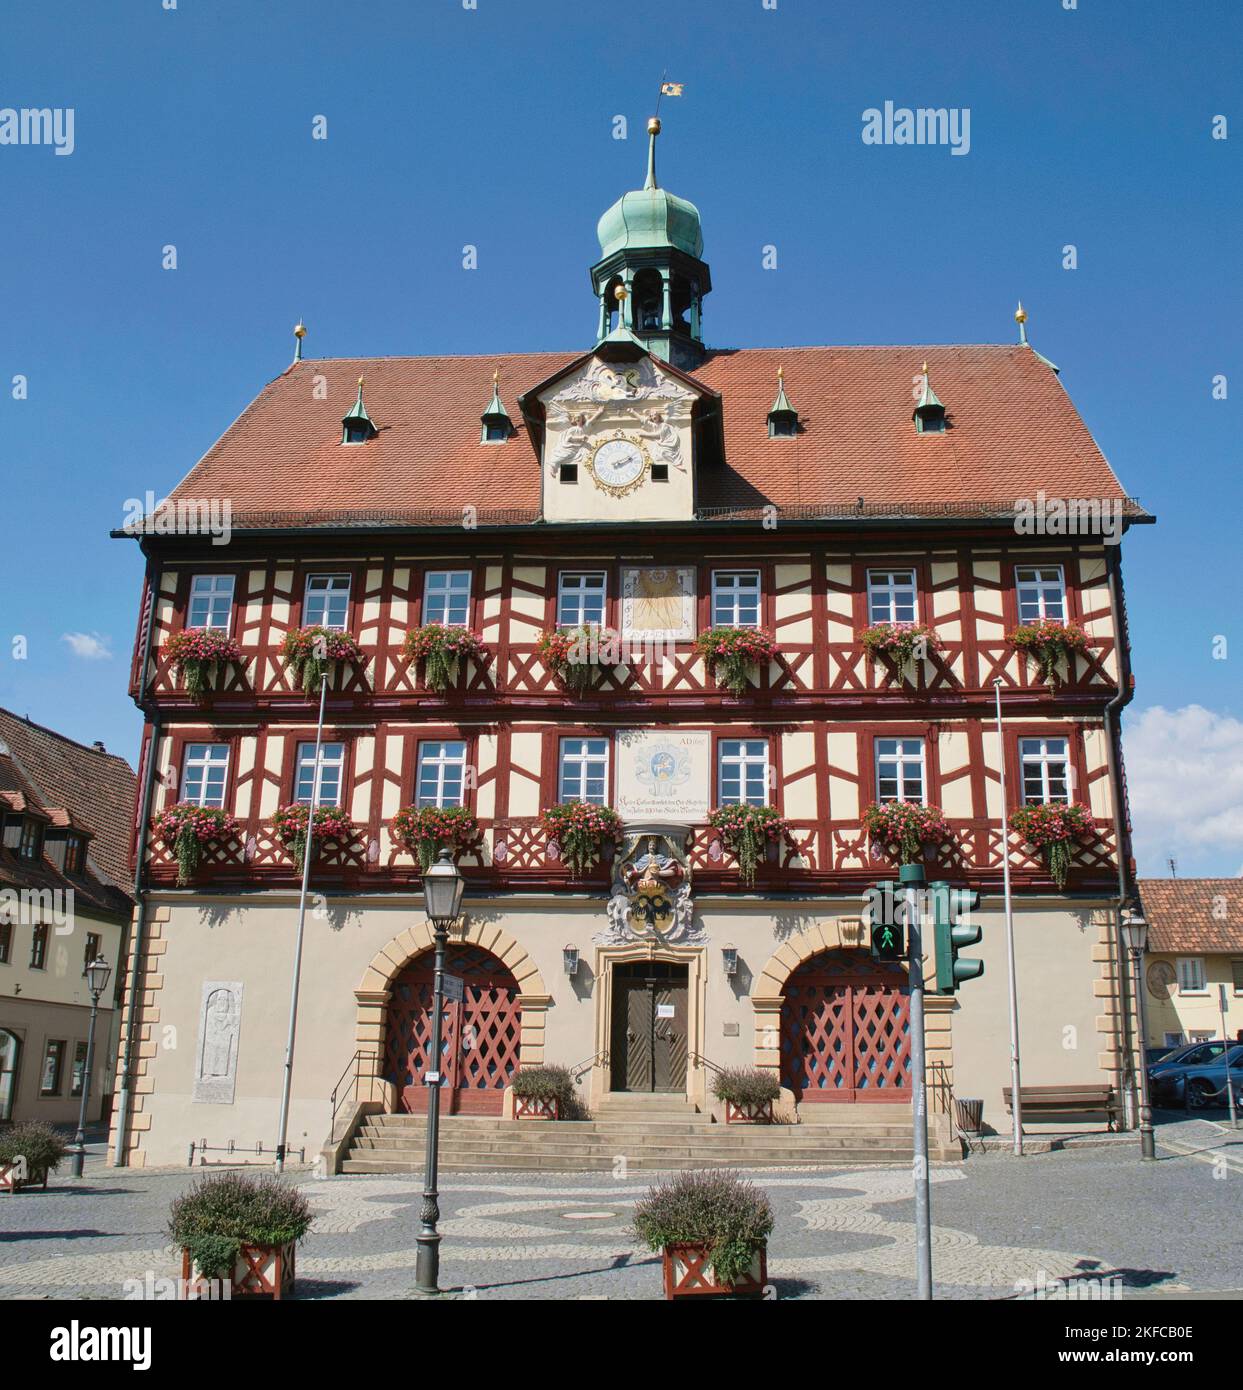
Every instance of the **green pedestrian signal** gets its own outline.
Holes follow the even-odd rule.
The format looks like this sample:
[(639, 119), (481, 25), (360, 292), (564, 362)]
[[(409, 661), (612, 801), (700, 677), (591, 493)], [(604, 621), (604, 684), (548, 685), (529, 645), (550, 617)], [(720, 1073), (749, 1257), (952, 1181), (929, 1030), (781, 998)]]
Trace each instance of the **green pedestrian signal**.
[(882, 882), (867, 893), (870, 904), (870, 952), (873, 960), (885, 962), (900, 962), (905, 959), (906, 951), (904, 924), (904, 905), (900, 885), (892, 882)]
[(959, 950), (982, 941), (981, 926), (967, 924), (960, 920), (976, 910), (980, 902), (980, 893), (970, 889), (951, 889), (945, 881), (930, 884), (932, 891), (935, 935), (936, 987), (939, 994), (954, 994), (962, 982), (980, 977), (984, 971), (984, 961), (971, 958), (959, 958)]

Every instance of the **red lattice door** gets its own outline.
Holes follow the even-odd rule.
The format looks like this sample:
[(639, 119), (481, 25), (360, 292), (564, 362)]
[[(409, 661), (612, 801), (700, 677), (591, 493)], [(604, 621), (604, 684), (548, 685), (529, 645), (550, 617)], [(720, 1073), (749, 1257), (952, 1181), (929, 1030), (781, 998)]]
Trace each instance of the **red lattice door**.
[(800, 1102), (891, 1102), (910, 1098), (910, 1029), (907, 975), (900, 966), (876, 963), (862, 952), (826, 952), (811, 958), (790, 975), (784, 987), (781, 1026), (782, 1081)]
[[(441, 1046), (442, 1114), (500, 1115), (504, 1091), (518, 1065), (521, 1025), (518, 984), (506, 966), (488, 952), (472, 946), (449, 946), (446, 956), (446, 972), (464, 979), (464, 1002), (446, 1004)], [(386, 1031), (385, 1077), (397, 1087), (399, 1108), (410, 1113), (427, 1112), (427, 1088), (422, 1080), (430, 1059), (434, 973), (432, 953), (428, 952), (408, 964), (394, 981)]]

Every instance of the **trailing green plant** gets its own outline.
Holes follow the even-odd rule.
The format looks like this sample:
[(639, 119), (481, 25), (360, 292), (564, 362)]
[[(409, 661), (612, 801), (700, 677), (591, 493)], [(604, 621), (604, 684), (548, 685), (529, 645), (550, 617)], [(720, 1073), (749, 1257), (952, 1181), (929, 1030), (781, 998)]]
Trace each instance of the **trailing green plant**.
[(424, 684), (435, 693), (443, 693), (457, 674), (460, 663), (468, 658), (478, 660), (484, 656), (485, 650), (480, 638), (463, 626), (447, 626), (437, 621), (407, 632), (403, 647), (403, 654), (416, 664), (422, 663)]
[(270, 1174), (255, 1176), (235, 1172), (208, 1176), (171, 1203), (168, 1230), (173, 1242), (188, 1251), (201, 1276), (210, 1279), (230, 1277), (242, 1245), (277, 1247), (302, 1240), (314, 1220), (305, 1195)]
[(154, 818), (153, 827), (157, 835), (174, 854), (178, 865), (178, 884), (183, 886), (191, 881), (201, 862), (203, 846), (211, 842), (220, 843), (238, 832), (238, 822), (232, 814), (220, 808), (202, 807), (187, 803), (179, 803), (164, 810)]
[(754, 883), (756, 868), (766, 852), (768, 843), (779, 841), (788, 830), (787, 822), (773, 807), (736, 804), (716, 808), (710, 813), (709, 824), (718, 831), (725, 846), (735, 856), (742, 882), (749, 886)]
[(653, 1251), (675, 1244), (694, 1244), (706, 1246), (717, 1281), (734, 1283), (750, 1271), (756, 1252), (764, 1245), (774, 1226), (773, 1211), (766, 1195), (732, 1172), (721, 1170), (690, 1170), (652, 1187), (636, 1205), (633, 1223), (636, 1236)]
[(872, 840), (887, 849), (897, 846), (902, 865), (914, 862), (922, 857), (924, 846), (943, 844), (951, 838), (952, 832), (940, 808), (910, 802), (890, 801), (870, 805), (865, 811), (863, 820)]
[(454, 848), (471, 842), (477, 837), (478, 829), (475, 817), (464, 807), (412, 807), (399, 810), (390, 823), (391, 836), (399, 846), (415, 855), (423, 872), (428, 870), (441, 847)]
[(594, 685), (600, 673), (620, 665), (620, 643), (616, 633), (591, 624), (541, 633), (537, 649), (544, 663), (572, 694), (582, 696)]
[(181, 675), (186, 692), (197, 701), (203, 699), (210, 688), (210, 675), (216, 666), (241, 662), (243, 658), (239, 644), (224, 632), (213, 629), (186, 629), (174, 634), (165, 645), (165, 651)]
[(562, 859), (568, 866), (572, 875), (577, 877), (600, 860), (603, 845), (619, 840), (622, 832), (621, 818), (612, 808), (575, 801), (555, 805), (544, 810), (540, 817), (541, 828), (549, 841), (557, 844)]
[(1095, 823), (1089, 810), (1080, 804), (1039, 803), (1020, 807), (1010, 813), (1009, 827), (1023, 836), (1026, 841), (1041, 852), (1045, 864), (1059, 889), (1065, 887), (1073, 853), (1073, 843), (1089, 840), (1095, 832)]
[(923, 658), (939, 648), (939, 640), (935, 631), (926, 624), (913, 622), (878, 622), (859, 631), (859, 641), (872, 661), (884, 655), (894, 661), (900, 676), (913, 657)]
[(290, 853), (300, 873), (302, 869), (307, 848), (309, 818), (311, 838), (315, 841), (332, 839), (344, 844), (352, 837), (354, 826), (347, 813), (338, 807), (318, 806), (310, 818), (308, 805), (294, 804), (281, 809), (274, 815), (272, 823), (273, 831)]
[(727, 626), (720, 626), (701, 633), (696, 640), (696, 650), (719, 683), (727, 687), (733, 695), (740, 696), (748, 689), (748, 673), (774, 660), (780, 651), (775, 641), (767, 634), (757, 629)]
[(46, 1121), (27, 1120), (15, 1123), (0, 1130), (0, 1166), (11, 1165), (24, 1158), (27, 1181), (37, 1181), (56, 1169), (67, 1151), (66, 1139)]
[(312, 696), (318, 693), (332, 663), (341, 662), (361, 664), (363, 657), (358, 643), (350, 634), (318, 625), (310, 625), (288, 631), (283, 644), (283, 654), (290, 670), (305, 694)]
[(1060, 680), (1058, 665), (1064, 659), (1070, 670), (1072, 653), (1081, 653), (1087, 649), (1087, 635), (1081, 627), (1072, 621), (1043, 618), (1033, 622), (1020, 624), (1008, 636), (1009, 644), (1037, 666), (1040, 680), (1049, 685), (1056, 685)]
[(780, 1082), (775, 1072), (766, 1069), (752, 1067), (722, 1068), (713, 1074), (712, 1083), (713, 1092), (717, 1099), (739, 1106), (764, 1106), (780, 1098)]

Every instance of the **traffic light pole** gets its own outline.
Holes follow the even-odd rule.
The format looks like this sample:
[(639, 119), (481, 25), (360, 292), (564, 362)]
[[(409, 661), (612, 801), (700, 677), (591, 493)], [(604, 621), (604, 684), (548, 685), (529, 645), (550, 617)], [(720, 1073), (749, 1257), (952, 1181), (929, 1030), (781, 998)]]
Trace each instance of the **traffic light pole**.
[(924, 1301), (932, 1299), (931, 1237), (924, 1006), (924, 985), (920, 894), (925, 875), (921, 864), (908, 864), (901, 867), (900, 875), (905, 894), (905, 914), (908, 939), (909, 1007), (910, 1020), (914, 1173), (914, 1194), (916, 1250), (917, 1298)]

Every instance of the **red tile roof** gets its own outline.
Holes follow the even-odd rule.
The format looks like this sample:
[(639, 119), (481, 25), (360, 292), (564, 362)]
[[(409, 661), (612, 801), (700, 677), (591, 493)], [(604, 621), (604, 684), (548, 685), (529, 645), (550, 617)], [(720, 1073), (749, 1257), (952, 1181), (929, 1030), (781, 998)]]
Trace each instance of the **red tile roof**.
[[(723, 399), (726, 466), (700, 469), (701, 513), (766, 506), (854, 511), (862, 497), (865, 515), (997, 512), (1041, 488), (1051, 497), (1123, 499), (1126, 495), (1053, 371), (1032, 350), (1020, 346), (908, 346), (757, 349), (711, 352), (692, 376)], [(360, 522), (457, 522), (464, 506), (478, 507), (481, 521), (519, 524), (539, 517), (540, 468), (516, 398), (582, 356), (575, 352), (475, 356), (302, 360), (269, 384), (175, 489), (174, 498), (230, 499), (234, 526)], [(919, 436), (912, 425), (913, 379), (926, 359), (932, 385), (947, 408), (948, 430)], [(501, 396), (517, 429), (506, 444), (481, 444), (479, 417), (491, 395), (493, 369), (499, 369)], [(342, 447), (340, 421), (354, 400), (358, 376), (365, 377), (365, 405), (380, 434), (363, 446)], [(766, 416), (776, 393), (779, 364), (802, 428), (794, 438), (768, 438)], [(319, 377), (327, 383), (326, 397), (314, 388)]]
[(1243, 953), (1243, 878), (1203, 879), (1145, 879), (1138, 882), (1144, 913), (1150, 925), (1149, 951), (1209, 953)]

